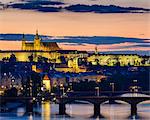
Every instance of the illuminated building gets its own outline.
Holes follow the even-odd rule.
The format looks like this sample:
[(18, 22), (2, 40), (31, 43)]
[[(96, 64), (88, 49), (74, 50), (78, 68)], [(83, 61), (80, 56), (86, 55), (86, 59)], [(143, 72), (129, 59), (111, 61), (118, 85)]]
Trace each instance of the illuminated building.
[(32, 65), (31, 68), (32, 66), (32, 71), (37, 72), (35, 73), (40, 73), (44, 71), (40, 68), (37, 68), (37, 65)]
[(36, 72), (37, 70), (37, 69), (36, 65), (32, 65), (32, 71)]
[(60, 50), (60, 49), (56, 42), (42, 42), (41, 39), (38, 34), (38, 31), (36, 31), (36, 34), (34, 38), (34, 42), (26, 42), (26, 40), (24, 35), (23, 33), (22, 44), (22, 50), (29, 51), (34, 51), (32, 50), (39, 51), (49, 51)]
[[(86, 52), (88, 51), (69, 50), (61, 50), (57, 44), (56, 42), (43, 42), (38, 34), (38, 31), (36, 31), (36, 34), (33, 42), (27, 42), (25, 37), (23, 34), (22, 43), (22, 50), (16, 50), (10, 51), (12, 50), (4, 51), (0, 51), (0, 60), (5, 60), (2, 58), (6, 58), (6, 62), (9, 61), (10, 56), (13, 54), (15, 55), (16, 59), (16, 61), (27, 62), (31, 62), (30, 57), (31, 55), (33, 58), (32, 62), (38, 62), (39, 60), (39, 58), (46, 58), (48, 63), (64, 64), (65, 62), (66, 66), (64, 68), (63, 65), (58, 66), (60, 67), (56, 67), (55, 66), (56, 70), (64, 72), (84, 72), (87, 70), (82, 66), (80, 66), (78, 65), (79, 59), (86, 59), (86, 62), (91, 63), (92, 63), (92, 65), (111, 66), (117, 66), (115, 65), (124, 66), (130, 66), (128, 65), (135, 66), (148, 66), (150, 65), (150, 61), (149, 56), (144, 58), (144, 56), (142, 56), (135, 54), (99, 54), (97, 50), (97, 47), (95, 47), (95, 51), (93, 54)], [(35, 70), (32, 70), (37, 72), (37, 70), (36, 68), (32, 68)], [(64, 60), (60, 59), (63, 58)], [(39, 72), (41, 71), (40, 69)]]
[(42, 81), (43, 83), (43, 85), (47, 92), (48, 90), (50, 93), (51, 89), (51, 82), (48, 76), (49, 75), (45, 75)]
[(136, 54), (102, 54), (96, 55), (94, 54), (90, 56), (87, 58), (87, 61), (92, 63), (92, 65), (96, 65), (98, 63), (100, 65), (105, 66), (103, 65), (110, 66), (114, 66), (118, 64), (120, 66), (126, 66), (130, 65), (135, 66), (148, 66), (149, 63), (143, 65), (142, 62), (143, 59), (142, 56), (140, 56)]
[(22, 86), (21, 79), (21, 77), (17, 75), (13, 76), (10, 72), (8, 73), (7, 74), (5, 73), (3, 74), (0, 81), (0, 90), (3, 90), (14, 87), (18, 89), (19, 91)]
[(50, 120), (51, 116), (51, 106), (50, 102), (46, 101), (48, 102), (44, 102), (44, 104), (42, 104), (42, 112), (40, 113), (42, 113), (41, 117), (42, 115), (42, 120)]
[[(8, 58), (13, 54), (16, 56), (17, 60), (17, 61), (28, 62), (29, 62), (29, 56), (33, 55), (33, 61), (36, 62), (38, 61), (38, 56), (42, 56), (43, 57), (48, 58), (48, 62), (53, 63), (57, 63), (62, 64), (61, 57), (62, 56), (64, 56), (66, 60), (67, 64), (67, 68), (79, 68), (79, 66), (75, 63), (77, 62), (77, 58), (86, 58), (87, 60), (87, 62), (91, 62), (93, 66), (98, 64), (104, 66), (115, 66), (119, 61), (119, 66), (126, 66), (130, 65), (135, 66), (149, 66), (150, 64), (149, 56), (146, 57), (148, 58), (145, 58), (142, 56), (135, 54), (100, 54), (94, 55), (96, 54), (91, 54), (80, 52), (76, 54), (71, 53), (67, 52), (68, 53), (62, 53), (67, 51), (66, 50), (50, 51), (21, 51), (15, 50), (17, 51), (0, 51), (0, 61), (4, 58)], [(145, 60), (145, 63), (142, 63), (143, 60)], [(85, 57), (82, 57), (83, 56)]]

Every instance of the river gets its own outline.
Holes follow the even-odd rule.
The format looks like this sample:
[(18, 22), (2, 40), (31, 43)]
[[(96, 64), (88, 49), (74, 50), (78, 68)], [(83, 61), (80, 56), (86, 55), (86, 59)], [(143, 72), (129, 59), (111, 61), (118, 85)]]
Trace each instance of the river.
[[(0, 113), (0, 120), (85, 120), (89, 119), (91, 120), (90, 116), (94, 115), (93, 114), (93, 105), (91, 104), (67, 104), (66, 107), (66, 113), (71, 117), (68, 117), (57, 115), (59, 107), (58, 104), (54, 104), (49, 102), (50, 101), (45, 101), (47, 102), (44, 102), (40, 105), (36, 105), (38, 106), (34, 107), (34, 112), (39, 113), (38, 115), (24, 115), (25, 111), (25, 107), (19, 107), (15, 110), (10, 113)], [(104, 119), (103, 120), (109, 119), (112, 120), (127, 120), (130, 115), (130, 105), (129, 105), (125, 103), (120, 103), (122, 104), (102, 104), (101, 107), (101, 113), (104, 117)], [(140, 104), (137, 106), (138, 110), (138, 116), (142, 117), (140, 118), (146, 120), (150, 119), (150, 102), (148, 101), (149, 102), (144, 102)], [(98, 118), (95, 120), (99, 120)]]

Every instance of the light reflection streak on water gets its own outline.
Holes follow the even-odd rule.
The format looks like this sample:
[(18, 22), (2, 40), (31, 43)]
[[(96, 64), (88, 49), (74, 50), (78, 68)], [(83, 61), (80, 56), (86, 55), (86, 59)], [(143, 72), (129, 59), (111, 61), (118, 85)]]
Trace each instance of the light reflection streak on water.
[[(58, 104), (52, 104), (48, 101), (43, 103), (42, 104), (42, 105), (37, 108), (35, 106), (34, 110), (39, 111), (37, 112), (41, 113), (41, 116), (31, 116), (33, 115), (27, 116), (21, 116), (24, 114), (25, 110), (25, 108), (21, 107), (17, 109), (16, 113), (1, 113), (0, 116), (0, 120), (8, 120), (12, 119), (19, 120), (56, 120), (80, 120), (78, 119), (82, 120), (89, 119), (90, 116), (93, 115), (93, 105), (91, 104), (67, 104), (66, 107), (66, 111), (71, 117), (72, 118), (67, 118), (60, 116), (54, 115), (58, 113)], [(130, 105), (125, 103), (121, 103), (123, 104), (111, 104), (113, 105), (106, 104), (102, 104), (101, 107), (101, 113), (106, 119), (115, 120), (127, 120), (127, 118), (130, 114)], [(138, 110), (138, 115), (139, 115), (146, 120), (150, 119), (150, 113), (149, 115), (150, 109), (150, 101), (146, 101), (148, 102), (143, 102), (137, 106)], [(13, 116), (15, 114), (18, 116)], [(4, 116), (1, 116), (2, 115)]]
[(31, 115), (30, 115), (28, 120), (33, 120), (33, 116)]
[(18, 117), (23, 116), (24, 112), (25, 114), (25, 109), (21, 107), (22, 108), (18, 108), (17, 111), (17, 115)]
[(42, 120), (50, 120), (51, 116), (51, 106), (50, 102), (44, 102), (42, 105)]

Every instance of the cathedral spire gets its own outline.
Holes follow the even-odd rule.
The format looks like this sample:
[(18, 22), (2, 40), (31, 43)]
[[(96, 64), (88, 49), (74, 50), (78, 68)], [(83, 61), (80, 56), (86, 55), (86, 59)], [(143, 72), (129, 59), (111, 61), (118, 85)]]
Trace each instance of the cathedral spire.
[(24, 39), (25, 37), (23, 32), (22, 38)]
[(36, 30), (36, 32), (35, 39), (39, 39), (38, 30)]
[(27, 40), (25, 38), (24, 32), (22, 35), (22, 41), (23, 41)]
[(24, 33), (22, 35), (22, 50), (25, 50), (25, 47), (26, 41)]
[(25, 43), (26, 39), (24, 33), (22, 35), (22, 41), (24, 41)]
[(96, 45), (95, 48), (95, 54), (98, 54), (98, 49)]
[(36, 34), (34, 38), (34, 50), (40, 50), (41, 44), (41, 40), (38, 34), (38, 30), (36, 30)]
[(38, 30), (36, 30), (36, 35), (38, 35)]

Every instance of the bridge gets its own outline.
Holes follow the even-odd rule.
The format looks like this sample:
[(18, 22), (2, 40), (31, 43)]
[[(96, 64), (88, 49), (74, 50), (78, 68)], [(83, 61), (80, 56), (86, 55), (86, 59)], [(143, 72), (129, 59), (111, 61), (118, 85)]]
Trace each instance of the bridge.
[[(102, 118), (103, 116), (101, 114), (101, 104), (105, 103), (107, 101), (112, 101), (119, 100), (128, 103), (131, 107), (131, 118), (135, 116), (137, 116), (137, 105), (142, 102), (150, 100), (150, 92), (142, 92), (142, 94), (140, 93), (131, 93), (123, 92), (126, 94), (121, 94), (117, 92), (114, 92), (108, 95), (112, 95), (110, 96), (103, 95), (99, 96), (62, 96), (56, 96), (56, 100), (59, 105), (59, 115), (67, 115), (66, 112), (66, 104), (72, 103), (76, 101), (77, 100), (86, 101), (92, 104), (93, 104), (94, 107), (93, 112), (94, 110), (93, 118), (98, 118), (96, 117)], [(25, 104), (26, 110), (26, 114), (32, 114), (34, 113), (33, 109), (33, 105), (35, 101), (36, 103), (35, 99), (40, 102), (41, 102), (42, 98), (40, 97), (2, 97), (0, 98), (1, 102), (4, 101), (12, 101), (12, 100), (16, 101), (20, 101)], [(50, 96), (45, 99), (52, 101), (52, 96)], [(109, 92), (104, 92), (104, 94), (109, 94), (107, 93)], [(144, 93), (146, 94), (143, 94)]]
[(131, 113), (130, 117), (133, 118), (135, 116), (137, 116), (137, 105), (142, 102), (150, 100), (150, 96), (148, 95), (141, 94), (135, 93), (127, 93), (129, 94), (125, 94), (117, 96), (113, 95), (115, 96), (79, 96), (69, 97), (65, 96), (57, 97), (58, 102), (59, 106), (59, 115), (66, 115), (66, 104), (72, 103), (76, 101), (77, 100), (86, 101), (92, 104), (93, 104), (94, 108), (94, 113), (92, 117), (95, 118), (100, 117), (98, 118), (103, 118), (103, 116), (101, 114), (101, 104), (105, 103), (107, 101), (113, 101), (118, 100), (128, 103), (131, 107)]

